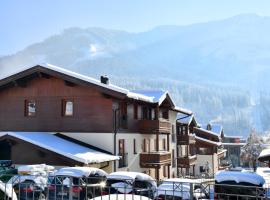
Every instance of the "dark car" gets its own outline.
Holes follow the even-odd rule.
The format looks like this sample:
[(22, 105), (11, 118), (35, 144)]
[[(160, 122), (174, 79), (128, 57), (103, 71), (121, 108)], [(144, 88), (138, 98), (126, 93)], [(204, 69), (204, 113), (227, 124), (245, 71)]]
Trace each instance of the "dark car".
[(109, 174), (107, 177), (106, 186), (103, 192), (102, 193), (103, 195), (112, 194), (132, 194), (144, 196), (151, 198), (153, 198), (156, 191), (157, 187), (155, 180), (151, 177), (146, 174), (141, 173), (137, 172), (116, 172)]
[(12, 161), (10, 160), (0, 160), (0, 180), (4, 182), (7, 182), (13, 175), (17, 174), (17, 168), (16, 170), (13, 166), (12, 168)]
[(13, 188), (18, 198), (18, 200), (45, 200), (46, 198), (45, 189), (47, 182), (47, 176), (37, 175), (15, 175), (9, 180), (8, 184), (14, 185), (13, 186)]
[(81, 200), (90, 199), (101, 195), (102, 188), (105, 184), (106, 177), (107, 173), (100, 169), (87, 167), (66, 167), (68, 168), (63, 168), (59, 170), (51, 177), (49, 177), (49, 184), (47, 189), (48, 193), (48, 200), (66, 200), (70, 199), (70, 195), (73, 200)]
[(17, 198), (20, 200), (46, 200), (46, 196), (45, 193), (44, 188), (43, 188), (38, 184), (35, 181), (31, 180), (26, 180), (22, 182), (14, 185), (13, 187), (16, 194), (17, 194)]
[(224, 199), (233, 200), (235, 199), (240, 200), (249, 199), (247, 200), (263, 199), (266, 197), (265, 190), (263, 187), (265, 180), (259, 175), (255, 173), (249, 172), (245, 172), (225, 171), (221, 171), (216, 174), (215, 178), (215, 182), (214, 193), (215, 199), (220, 199), (220, 200)]

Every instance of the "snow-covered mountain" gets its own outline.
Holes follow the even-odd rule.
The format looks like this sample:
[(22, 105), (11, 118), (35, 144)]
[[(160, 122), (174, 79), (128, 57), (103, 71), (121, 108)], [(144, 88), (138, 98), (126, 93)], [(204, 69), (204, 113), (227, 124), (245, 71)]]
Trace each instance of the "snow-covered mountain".
[(211, 120), (217, 122), (223, 123), (228, 134), (241, 134), (246, 135), (251, 127), (256, 127), (263, 131), (269, 129), (268, 121), (270, 120), (270, 97), (269, 93), (270, 85), (268, 78), (270, 74), (270, 17), (263, 17), (252, 14), (245, 14), (222, 20), (185, 26), (161, 26), (147, 32), (136, 33), (98, 28), (83, 29), (79, 28), (70, 28), (39, 43), (33, 44), (15, 54), (0, 58), (0, 69), (2, 74), (27, 65), (43, 62), (47, 62), (74, 70), (86, 74), (97, 77), (101, 74), (108, 74), (117, 85), (133, 88), (162, 88), (170, 91), (179, 105), (193, 110), (201, 122), (205, 123)]

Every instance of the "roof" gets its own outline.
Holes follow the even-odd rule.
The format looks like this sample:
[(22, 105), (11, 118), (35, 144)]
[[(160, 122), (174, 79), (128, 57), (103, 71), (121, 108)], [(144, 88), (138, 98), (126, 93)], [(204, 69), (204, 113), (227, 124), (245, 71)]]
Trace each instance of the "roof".
[(159, 106), (168, 96), (170, 101), (173, 105), (173, 109), (175, 107), (174, 104), (169, 95), (168, 92), (158, 91), (131, 91), (127, 89), (119, 87), (115, 85), (108, 83), (110, 84), (104, 84), (100, 82), (100, 80), (95, 79), (88, 76), (84, 75), (53, 65), (47, 63), (43, 63), (33, 66), (28, 66), (20, 69), (12, 73), (1, 76), (0, 77), (0, 86), (2, 86), (11, 82), (18, 79), (23, 78), (23, 77), (31, 74), (32, 73), (41, 71), (42, 73), (45, 69), (45, 72), (51, 71), (56, 72), (69, 77), (75, 78), (84, 82), (93, 84), (101, 88), (103, 88), (120, 94), (132, 99), (144, 101), (150, 103), (159, 103)]
[(89, 177), (91, 175), (96, 176), (94, 175), (101, 176), (107, 176), (107, 173), (101, 169), (89, 167), (64, 167), (66, 168), (62, 168), (55, 172), (54, 176), (61, 176), (78, 177), (84, 177), (82, 176)]
[[(205, 124), (200, 127), (206, 130), (210, 131), (219, 135), (221, 134), (223, 130), (223, 126), (219, 124), (214, 124), (210, 123), (210, 124)], [(212, 130), (209, 130), (207, 129), (208, 125), (210, 125), (211, 129)]]
[(190, 124), (193, 119), (194, 119), (194, 115), (193, 114), (191, 115), (184, 113), (179, 113), (181, 112), (177, 113), (177, 122), (179, 122), (183, 124)]
[(216, 173), (215, 178), (215, 179), (218, 183), (226, 181), (233, 181), (237, 183), (250, 183), (254, 185), (263, 185), (265, 182), (264, 178), (261, 176), (255, 173), (248, 172), (244, 172), (226, 171), (220, 171)]
[(183, 113), (189, 115), (193, 114), (193, 112), (187, 109), (176, 106), (172, 109), (178, 112)]
[(40, 147), (59, 154), (79, 162), (86, 164), (100, 163), (108, 161), (118, 160), (120, 158), (117, 156), (109, 155), (80, 145), (55, 136), (53, 133), (35, 132), (1, 132), (0, 137), (7, 136), (9, 136), (20, 139)]
[[(220, 136), (220, 135), (216, 133), (206, 129), (202, 128), (194, 127), (194, 130), (198, 130), (202, 132), (206, 133), (219, 138)], [(196, 131), (195, 132), (196, 134)]]
[(195, 139), (203, 142), (207, 142), (206, 143), (214, 145), (219, 146), (223, 143), (219, 142), (217, 142), (206, 139), (198, 136), (195, 136)]

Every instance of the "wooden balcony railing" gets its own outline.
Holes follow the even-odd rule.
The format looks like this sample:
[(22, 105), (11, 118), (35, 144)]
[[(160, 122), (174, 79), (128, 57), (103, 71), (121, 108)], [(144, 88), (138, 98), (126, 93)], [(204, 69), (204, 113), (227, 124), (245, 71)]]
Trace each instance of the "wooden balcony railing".
[(141, 119), (143, 120), (139, 120), (139, 125), (138, 123), (139, 128), (139, 132), (145, 134), (151, 133), (151, 134), (159, 132), (160, 133), (171, 133), (171, 123), (167, 120), (163, 119), (153, 120), (145, 119)]
[(196, 140), (195, 139), (195, 135), (189, 134), (190, 135), (186, 134), (185, 135), (183, 134), (178, 134), (177, 137), (177, 143), (180, 145), (184, 145), (195, 144)]
[(159, 151), (155, 152), (146, 152), (140, 153), (140, 166), (143, 167), (147, 168), (156, 167), (161, 166), (159, 165), (171, 164), (171, 152), (165, 151)]
[(177, 160), (177, 167), (184, 168), (188, 168), (192, 165), (196, 164), (197, 156), (195, 155), (191, 156), (183, 157), (178, 157)]

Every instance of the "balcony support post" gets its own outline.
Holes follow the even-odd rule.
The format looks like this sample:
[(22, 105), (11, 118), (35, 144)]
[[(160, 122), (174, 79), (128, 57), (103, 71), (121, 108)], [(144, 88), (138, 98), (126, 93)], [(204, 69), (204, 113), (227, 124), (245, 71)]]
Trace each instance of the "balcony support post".
[(159, 132), (157, 130), (156, 135), (156, 151), (159, 151)]

